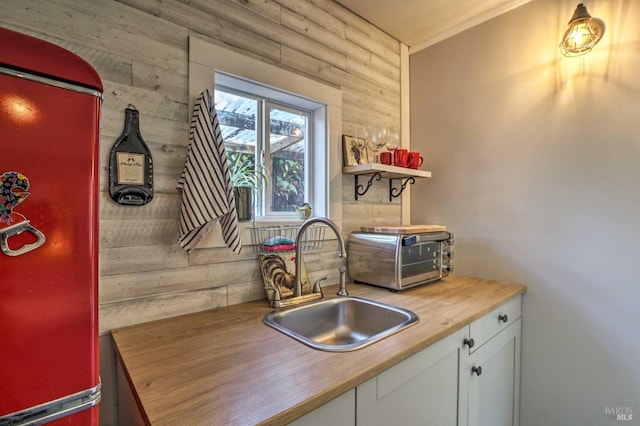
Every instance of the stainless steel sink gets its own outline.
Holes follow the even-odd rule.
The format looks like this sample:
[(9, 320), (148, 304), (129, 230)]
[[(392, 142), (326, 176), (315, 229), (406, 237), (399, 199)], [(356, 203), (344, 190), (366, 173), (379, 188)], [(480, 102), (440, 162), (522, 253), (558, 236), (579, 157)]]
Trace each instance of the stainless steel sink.
[(319, 301), (290, 309), (271, 312), (264, 317), (264, 322), (268, 325), (301, 342), (316, 349), (339, 352), (356, 350), (371, 344), (403, 329), (417, 322), (419, 318), (412, 312), (405, 309), (357, 297), (338, 297)]

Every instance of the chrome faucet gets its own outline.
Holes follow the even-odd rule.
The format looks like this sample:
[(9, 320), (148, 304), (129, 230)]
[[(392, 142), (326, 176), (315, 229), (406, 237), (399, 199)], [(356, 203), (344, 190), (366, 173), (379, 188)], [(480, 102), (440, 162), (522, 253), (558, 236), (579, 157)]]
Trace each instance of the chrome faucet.
[[(321, 217), (314, 217), (303, 222), (297, 231), (295, 243), (295, 283), (294, 292), (295, 296), (302, 296), (301, 281), (301, 264), (302, 260), (301, 243), (303, 234), (309, 226), (315, 223), (323, 223), (333, 230), (337, 237), (339, 244), (339, 249), (338, 256), (345, 258), (347, 257), (344, 238), (341, 231), (335, 223), (327, 218)], [(337, 294), (339, 296), (348, 296), (348, 293), (346, 289), (346, 266), (339, 266), (340, 282), (339, 290)]]

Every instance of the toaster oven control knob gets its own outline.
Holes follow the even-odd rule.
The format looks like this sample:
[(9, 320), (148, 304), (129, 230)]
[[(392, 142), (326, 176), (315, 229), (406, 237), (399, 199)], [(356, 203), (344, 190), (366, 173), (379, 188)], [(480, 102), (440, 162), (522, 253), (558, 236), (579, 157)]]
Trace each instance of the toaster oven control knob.
[(453, 265), (448, 264), (446, 265), (442, 265), (442, 270), (451, 273), (453, 272)]
[(443, 250), (442, 253), (442, 255), (444, 258), (451, 259), (455, 256), (454, 255), (453, 251), (449, 250)]

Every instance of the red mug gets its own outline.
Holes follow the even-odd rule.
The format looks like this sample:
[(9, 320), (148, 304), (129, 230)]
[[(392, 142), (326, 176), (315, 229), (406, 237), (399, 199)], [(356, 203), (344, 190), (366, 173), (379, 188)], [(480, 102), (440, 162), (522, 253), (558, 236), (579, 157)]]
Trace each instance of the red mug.
[(397, 149), (394, 154), (394, 165), (400, 167), (407, 167), (408, 165), (408, 150), (404, 149)]
[(380, 163), (382, 164), (391, 165), (392, 163), (392, 153), (387, 151), (388, 152), (381, 152), (379, 158), (380, 156)]
[(421, 167), (423, 163), (423, 157), (419, 155), (421, 154), (418, 152), (409, 152), (408, 155), (408, 167), (413, 169), (417, 169)]

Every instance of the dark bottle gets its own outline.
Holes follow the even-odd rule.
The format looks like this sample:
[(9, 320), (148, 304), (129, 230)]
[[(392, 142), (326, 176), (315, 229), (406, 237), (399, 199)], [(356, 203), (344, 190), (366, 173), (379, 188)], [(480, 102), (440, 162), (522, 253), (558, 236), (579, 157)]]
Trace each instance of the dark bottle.
[(112, 147), (109, 162), (109, 174), (110, 178), (109, 189), (111, 198), (119, 204), (128, 205), (143, 205), (151, 201), (153, 197), (153, 163), (151, 153), (140, 134), (139, 127), (139, 113), (132, 104), (126, 108), (125, 124), (124, 130)]

